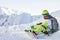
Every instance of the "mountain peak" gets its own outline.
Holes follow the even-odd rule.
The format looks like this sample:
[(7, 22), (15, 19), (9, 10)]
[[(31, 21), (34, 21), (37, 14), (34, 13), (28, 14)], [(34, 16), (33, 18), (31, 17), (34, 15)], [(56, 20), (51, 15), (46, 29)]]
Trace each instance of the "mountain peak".
[(9, 15), (19, 13), (17, 12), (19, 11), (15, 10), (8, 8), (4, 7), (0, 7), (0, 14), (4, 14)]

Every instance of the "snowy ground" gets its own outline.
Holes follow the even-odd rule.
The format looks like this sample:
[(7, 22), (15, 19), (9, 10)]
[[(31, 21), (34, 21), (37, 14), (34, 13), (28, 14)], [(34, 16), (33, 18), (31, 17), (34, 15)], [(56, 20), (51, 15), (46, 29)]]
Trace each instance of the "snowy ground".
[[(57, 32), (49, 36), (45, 35), (42, 36), (40, 34), (39, 39), (32, 38), (26, 34), (26, 32), (24, 32), (24, 29), (27, 29), (27, 26), (29, 28), (28, 25), (25, 24), (25, 25), (14, 25), (9, 27), (4, 27), (4, 26), (3, 27), (0, 27), (0, 40), (60, 40), (60, 30)], [(25, 28), (23, 29), (23, 28)]]

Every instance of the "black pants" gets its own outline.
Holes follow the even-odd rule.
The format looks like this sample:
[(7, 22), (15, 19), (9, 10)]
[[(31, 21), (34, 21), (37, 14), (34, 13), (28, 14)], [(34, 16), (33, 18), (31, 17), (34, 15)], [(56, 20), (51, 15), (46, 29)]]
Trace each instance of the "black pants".
[(49, 33), (47, 31), (43, 32), (43, 33), (47, 35)]

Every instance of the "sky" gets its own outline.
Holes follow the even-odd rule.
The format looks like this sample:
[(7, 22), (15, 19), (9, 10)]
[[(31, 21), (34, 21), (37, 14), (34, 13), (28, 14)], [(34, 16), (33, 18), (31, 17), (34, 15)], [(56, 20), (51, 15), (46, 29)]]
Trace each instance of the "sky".
[(21, 12), (25, 12), (30, 14), (33, 15), (38, 15), (42, 14), (42, 11), (46, 9), (47, 11), (48, 9), (49, 13), (59, 10), (60, 10), (60, 0), (0, 0), (0, 6), (2, 6), (16, 10), (20, 10)]

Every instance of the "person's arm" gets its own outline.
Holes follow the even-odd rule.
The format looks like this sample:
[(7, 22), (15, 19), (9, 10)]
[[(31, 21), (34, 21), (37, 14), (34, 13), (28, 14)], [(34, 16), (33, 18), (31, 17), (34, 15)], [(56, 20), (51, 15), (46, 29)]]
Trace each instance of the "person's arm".
[(41, 23), (43, 22), (36, 24), (38, 25), (43, 24)]

